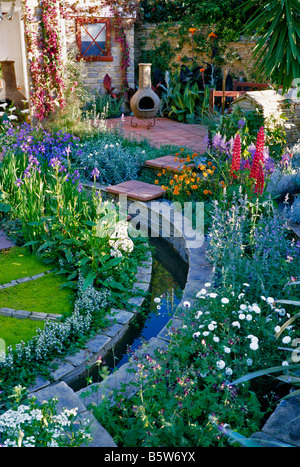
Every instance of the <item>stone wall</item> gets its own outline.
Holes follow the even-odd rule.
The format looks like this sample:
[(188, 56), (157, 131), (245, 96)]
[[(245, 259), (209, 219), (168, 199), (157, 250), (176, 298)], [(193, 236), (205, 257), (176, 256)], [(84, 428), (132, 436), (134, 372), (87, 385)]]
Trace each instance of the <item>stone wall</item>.
[[(163, 33), (155, 34), (155, 38), (151, 37), (151, 35), (158, 25), (146, 23), (135, 28), (135, 55), (136, 63), (137, 65), (142, 50), (147, 50), (152, 49), (167, 39), (175, 51), (178, 50), (177, 55), (180, 56), (194, 57), (199, 64), (203, 61), (211, 62), (210, 60), (205, 54), (197, 53), (193, 50), (192, 39), (184, 44), (181, 50), (178, 49), (178, 38), (176, 35), (176, 28), (171, 29), (169, 34), (164, 35)], [(231, 73), (234, 74), (237, 79), (244, 77), (249, 81), (253, 81), (252, 74), (254, 70), (254, 63), (252, 59), (252, 52), (255, 45), (255, 42), (245, 38), (241, 38), (239, 42), (232, 42), (228, 44), (228, 48), (230, 48), (239, 55), (240, 59), (234, 61), (230, 68)], [(202, 33), (208, 35), (209, 31), (203, 28)]]
[[(92, 90), (103, 91), (103, 79), (107, 73), (112, 79), (112, 86), (116, 88), (116, 92), (120, 91), (122, 82), (121, 75), (121, 49), (120, 44), (115, 41), (113, 31), (112, 29), (111, 48), (111, 54), (113, 58), (113, 61), (84, 61), (84, 83), (88, 89)], [(130, 66), (127, 71), (128, 82), (130, 87), (134, 87), (134, 31), (133, 27), (131, 27), (125, 31), (130, 50)], [(77, 50), (75, 30), (75, 20), (68, 20), (65, 25), (66, 37), (67, 50)]]

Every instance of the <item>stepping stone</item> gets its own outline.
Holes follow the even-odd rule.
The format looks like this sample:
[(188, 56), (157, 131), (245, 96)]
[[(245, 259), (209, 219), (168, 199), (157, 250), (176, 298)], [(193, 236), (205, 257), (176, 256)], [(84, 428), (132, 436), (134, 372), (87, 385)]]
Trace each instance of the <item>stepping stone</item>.
[(164, 190), (159, 186), (154, 185), (139, 181), (133, 180), (125, 182), (115, 185), (107, 187), (106, 191), (113, 194), (123, 194), (130, 198), (135, 200), (146, 201), (152, 200), (160, 197), (164, 194)]
[(163, 169), (168, 170), (171, 172), (176, 172), (181, 169), (182, 169), (183, 165), (188, 165), (194, 168), (195, 164), (191, 162), (187, 164), (184, 162), (180, 162), (180, 157), (172, 156), (164, 156), (162, 157), (145, 161), (145, 165), (154, 169), (163, 170)]
[(5, 249), (7, 249), (15, 246), (15, 244), (7, 238), (7, 237), (4, 231), (0, 230), (0, 250)]

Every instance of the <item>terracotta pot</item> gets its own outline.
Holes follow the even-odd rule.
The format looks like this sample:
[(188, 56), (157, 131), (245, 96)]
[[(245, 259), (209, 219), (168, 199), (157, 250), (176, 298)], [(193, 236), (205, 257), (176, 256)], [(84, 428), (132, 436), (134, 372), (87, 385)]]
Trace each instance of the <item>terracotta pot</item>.
[(160, 99), (156, 93), (152, 90), (151, 85), (151, 64), (147, 63), (139, 63), (139, 88), (137, 92), (133, 95), (130, 102), (130, 106), (132, 111), (136, 117), (140, 118), (155, 117), (159, 111), (160, 105)]

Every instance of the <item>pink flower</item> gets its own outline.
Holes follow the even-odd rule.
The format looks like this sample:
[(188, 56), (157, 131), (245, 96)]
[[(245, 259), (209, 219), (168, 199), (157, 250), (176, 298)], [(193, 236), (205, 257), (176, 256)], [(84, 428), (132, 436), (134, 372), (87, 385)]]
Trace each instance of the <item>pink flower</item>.
[(239, 134), (238, 133), (235, 137), (234, 141), (233, 150), (233, 156), (232, 161), (230, 174), (233, 178), (237, 178), (236, 172), (240, 170), (241, 156), (241, 139)]

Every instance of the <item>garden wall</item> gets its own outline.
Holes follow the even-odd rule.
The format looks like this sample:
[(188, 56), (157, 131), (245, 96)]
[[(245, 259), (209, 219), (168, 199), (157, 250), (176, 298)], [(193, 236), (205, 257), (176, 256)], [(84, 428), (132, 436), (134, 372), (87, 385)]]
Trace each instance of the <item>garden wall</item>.
[[(107, 73), (112, 79), (112, 86), (115, 87), (117, 92), (121, 90), (122, 79), (121, 76), (121, 46), (115, 41), (113, 32), (112, 31), (111, 42), (111, 54), (113, 58), (113, 61), (84, 61), (84, 70), (85, 74), (84, 79), (84, 84), (91, 90), (103, 91), (103, 79)], [(127, 72), (128, 83), (130, 87), (134, 87), (134, 28), (130, 27), (126, 32), (127, 41), (130, 49), (130, 65)], [(75, 29), (75, 20), (67, 20), (65, 25), (66, 37), (67, 50), (77, 49)], [(107, 13), (105, 13), (105, 17), (108, 17)]]
[[(149, 50), (154, 48), (159, 45), (164, 41), (168, 40), (174, 50), (176, 50), (175, 60), (180, 56), (181, 58), (185, 56), (190, 57), (194, 57), (200, 66), (201, 61), (211, 62), (210, 58), (204, 54), (193, 51), (193, 40), (191, 36), (181, 49), (178, 49), (178, 34), (176, 34), (176, 28), (170, 29), (170, 34), (164, 33), (156, 33), (153, 38), (153, 33), (158, 26), (149, 22), (135, 28), (135, 64), (139, 62), (142, 50)], [(228, 43), (228, 48), (231, 48), (233, 52), (237, 53), (240, 59), (234, 61), (228, 70), (239, 79), (243, 77), (247, 78), (247, 81), (253, 81), (254, 63), (251, 57), (255, 42), (245, 38), (241, 37), (240, 41)], [(210, 31), (204, 27), (201, 33), (208, 36)]]
[[(112, 61), (87, 61), (83, 60), (84, 64), (84, 85), (91, 90), (103, 91), (103, 79), (107, 73), (112, 79), (112, 86), (116, 87), (116, 92), (120, 91), (122, 82), (121, 67), (121, 49), (120, 44), (115, 41), (113, 29), (111, 24), (111, 51)], [(73, 50), (76, 56), (78, 52), (76, 34), (76, 18), (65, 19), (61, 18), (62, 44), (65, 52)], [(130, 51), (130, 65), (127, 70), (128, 85), (134, 88), (134, 29), (131, 25), (126, 31), (126, 35)], [(39, 4), (40, 0), (27, 0), (27, 4), (30, 9), (34, 20), (29, 26), (32, 32), (39, 30), (42, 12)], [(103, 9), (103, 14), (101, 14), (101, 18), (112, 19), (112, 13), (107, 9)], [(91, 17), (92, 20), (100, 17)]]

